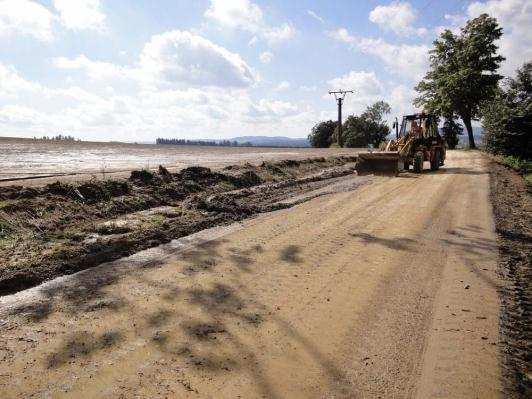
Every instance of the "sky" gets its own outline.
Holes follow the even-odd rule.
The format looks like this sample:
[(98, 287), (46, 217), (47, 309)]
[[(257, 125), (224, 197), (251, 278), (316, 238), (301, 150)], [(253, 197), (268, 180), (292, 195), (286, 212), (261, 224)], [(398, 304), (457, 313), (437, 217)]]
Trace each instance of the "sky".
[(414, 87), (427, 70), (429, 50), (434, 39), (446, 28), (458, 32), (467, 20), (485, 12), (497, 18), (505, 33), (499, 43), (500, 51), (507, 59), (502, 66), (502, 73), (509, 76), (526, 61), (532, 60), (532, 2), (528, 0), (415, 0), (409, 1), (305, 0), (0, 0), (0, 136), (39, 137), (43, 135), (68, 134), (84, 140), (152, 141), (157, 137), (200, 139), (219, 139), (247, 135), (306, 137), (314, 124), (321, 120), (336, 119), (336, 104), (328, 90), (347, 89), (356, 92), (346, 98), (343, 115), (358, 114), (375, 101), (385, 100), (393, 107), (389, 119), (413, 112)]

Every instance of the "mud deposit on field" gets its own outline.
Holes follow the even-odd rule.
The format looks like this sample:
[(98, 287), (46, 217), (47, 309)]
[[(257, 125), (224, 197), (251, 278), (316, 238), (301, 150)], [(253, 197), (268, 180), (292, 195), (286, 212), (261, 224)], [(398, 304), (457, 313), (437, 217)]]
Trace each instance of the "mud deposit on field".
[(328, 193), (324, 188), (331, 185), (335, 178), (353, 173), (355, 157), (334, 157), (264, 162), (258, 166), (247, 164), (227, 167), (218, 172), (204, 167), (190, 167), (173, 174), (161, 166), (156, 174), (146, 170), (133, 171), (129, 179), (92, 180), (75, 183), (56, 182), (39, 188), (16, 186), (3, 187), (0, 191), (0, 258), (4, 261), (0, 267), (0, 294), (13, 293), (58, 276), (74, 273), (207, 228), (241, 220), (255, 214), (288, 207), (305, 199), (307, 194), (316, 196)]
[(532, 204), (530, 192), (527, 191), (524, 181), (517, 173), (495, 162), (491, 162), (490, 174), (491, 198), (493, 204), (500, 256), (499, 263), (501, 276), (508, 281), (507, 287), (502, 293), (502, 313), (501, 327), (503, 338), (508, 343), (505, 347), (505, 362), (506, 372), (511, 380), (509, 384), (512, 388), (517, 386), (517, 395), (524, 398), (532, 396), (532, 386), (530, 365), (532, 360), (532, 318), (530, 313), (532, 302), (532, 267), (531, 263), (532, 245), (532, 220), (530, 212)]
[(160, 163), (173, 172), (192, 166), (200, 165), (216, 169), (230, 165), (248, 162), (258, 165), (264, 162), (271, 162), (286, 159), (305, 159), (311, 157), (354, 155), (358, 150), (352, 149), (281, 148), (181, 146), (124, 143), (114, 142), (60, 142), (0, 137), (0, 185), (10, 185), (9, 181), (21, 180), (27, 185), (52, 183), (57, 177), (64, 181), (88, 180), (93, 176), (109, 178), (126, 177), (131, 170), (144, 168), (155, 170)]

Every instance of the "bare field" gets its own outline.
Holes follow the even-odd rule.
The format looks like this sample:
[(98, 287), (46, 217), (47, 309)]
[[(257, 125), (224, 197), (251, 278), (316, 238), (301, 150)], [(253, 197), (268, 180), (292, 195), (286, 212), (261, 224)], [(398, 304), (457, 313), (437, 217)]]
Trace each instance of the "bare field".
[(354, 149), (275, 148), (251, 147), (237, 147), (181, 146), (98, 142), (49, 142), (26, 139), (0, 137), (0, 185), (7, 185), (17, 181), (26, 185), (49, 183), (59, 177), (63, 180), (77, 180), (93, 176), (102, 177), (118, 177), (127, 175), (130, 170), (145, 168), (153, 169), (162, 164), (173, 172), (190, 166), (199, 165), (215, 168), (244, 163), (260, 164), (264, 161), (276, 161), (286, 159), (303, 159), (311, 157), (322, 157), (341, 155), (352, 155), (358, 151)]

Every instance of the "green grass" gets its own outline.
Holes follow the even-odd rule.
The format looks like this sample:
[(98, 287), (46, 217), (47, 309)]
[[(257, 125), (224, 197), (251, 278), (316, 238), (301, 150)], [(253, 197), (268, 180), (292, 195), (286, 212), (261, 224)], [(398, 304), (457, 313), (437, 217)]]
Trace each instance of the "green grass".
[(509, 167), (520, 173), (523, 177), (528, 188), (532, 189), (532, 160), (526, 160), (513, 156), (501, 156), (497, 159), (499, 159), (500, 163)]

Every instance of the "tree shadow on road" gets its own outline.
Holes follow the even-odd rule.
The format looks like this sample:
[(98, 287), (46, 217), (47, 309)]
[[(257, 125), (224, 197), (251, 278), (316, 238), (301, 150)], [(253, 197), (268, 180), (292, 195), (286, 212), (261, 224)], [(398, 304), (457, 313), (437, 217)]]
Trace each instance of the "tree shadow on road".
[[(255, 342), (255, 331), (268, 322), (268, 329), (279, 331), (288, 346), (298, 346), (315, 361), (329, 381), (330, 391), (344, 398), (354, 391), (353, 385), (333, 360), (320, 351), (317, 344), (271, 308), (259, 301), (256, 294), (246, 289), (247, 281), (254, 278), (257, 260), (265, 250), (256, 244), (248, 249), (224, 248), (222, 240), (213, 240), (185, 250), (177, 250), (159, 261), (128, 265), (128, 259), (70, 276), (67, 284), (59, 284), (43, 289), (44, 301), (30, 308), (19, 308), (17, 312), (26, 312), (34, 323), (42, 322), (55, 311), (74, 316), (84, 316), (89, 312), (108, 321), (117, 323), (99, 332), (88, 333), (84, 330), (74, 331), (59, 342), (45, 360), (45, 368), (65, 367), (80, 359), (90, 359), (99, 352), (115, 350), (133, 340), (144, 339), (157, 350), (179, 358), (191, 368), (210, 373), (228, 373), (227, 379), (233, 370), (245, 370), (264, 397), (283, 397), (275, 382), (268, 378)], [(176, 272), (188, 277), (183, 287), (177, 281), (169, 281), (148, 273), (151, 269), (163, 266), (177, 268)], [(295, 265), (303, 263), (304, 259), (298, 246), (290, 245), (282, 249), (279, 256), (284, 261)], [(220, 265), (225, 265), (226, 279), (205, 283), (204, 275), (215, 273)], [(125, 291), (119, 284), (127, 276), (139, 283), (134, 292)], [(154, 309), (146, 310), (147, 297), (158, 304)], [(115, 312), (119, 318), (107, 317), (105, 312)], [(399, 249), (409, 245), (408, 241), (400, 240)], [(168, 258), (178, 261), (168, 264)], [(143, 294), (139, 297), (135, 295), (137, 291)]]
[(302, 260), (300, 256), (301, 248), (295, 245), (288, 245), (282, 249), (279, 256), (282, 261), (290, 263), (297, 264), (302, 262)]
[(445, 167), (438, 170), (439, 171), (432, 172), (430, 173), (443, 174), (447, 174), (466, 175), (488, 175), (488, 171), (480, 171), (472, 170), (467, 168), (455, 167)]
[(392, 239), (379, 237), (368, 233), (350, 233), (350, 237), (351, 236), (359, 240), (365, 244), (375, 244), (379, 245), (395, 250), (416, 252), (414, 246), (417, 241), (410, 238), (403, 237), (391, 238)]

